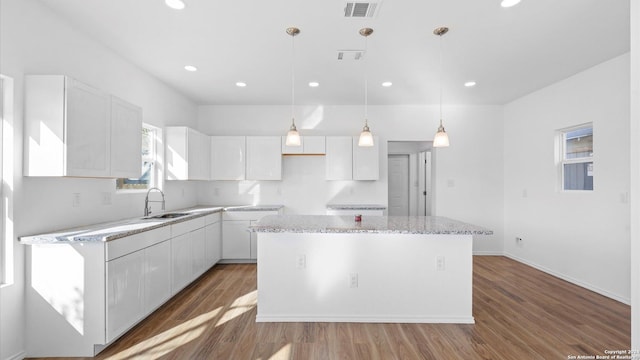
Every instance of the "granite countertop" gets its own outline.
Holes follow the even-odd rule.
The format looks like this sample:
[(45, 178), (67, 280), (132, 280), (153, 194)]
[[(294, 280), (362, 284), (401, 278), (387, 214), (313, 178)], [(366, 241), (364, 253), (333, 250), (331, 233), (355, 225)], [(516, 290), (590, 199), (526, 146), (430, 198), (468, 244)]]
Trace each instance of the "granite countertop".
[(468, 235), (489, 235), (494, 234), (492, 230), (443, 217), (425, 216), (362, 216), (362, 222), (355, 222), (354, 216), (301, 215), (271, 215), (263, 218), (257, 223), (250, 227), (250, 231), (261, 233), (353, 233), (407, 234), (445, 234)]
[[(23, 236), (19, 238), (20, 242), (27, 245), (36, 244), (44, 244), (74, 242), (104, 242), (113, 240), (162, 227), (194, 219), (203, 216), (224, 211), (268, 211), (279, 210), (284, 205), (249, 205), (227, 206), (215, 206), (198, 206), (185, 209), (173, 210), (151, 215), (147, 217), (142, 217), (85, 226), (42, 234), (27, 236)], [(159, 216), (172, 213), (187, 213), (187, 215), (173, 218), (157, 218), (154, 216)]]
[(388, 208), (384, 205), (376, 204), (327, 204), (325, 208), (332, 210), (385, 210)]
[(284, 207), (283, 205), (239, 205), (235, 206), (225, 206), (223, 210), (227, 212), (250, 211), (277, 211)]

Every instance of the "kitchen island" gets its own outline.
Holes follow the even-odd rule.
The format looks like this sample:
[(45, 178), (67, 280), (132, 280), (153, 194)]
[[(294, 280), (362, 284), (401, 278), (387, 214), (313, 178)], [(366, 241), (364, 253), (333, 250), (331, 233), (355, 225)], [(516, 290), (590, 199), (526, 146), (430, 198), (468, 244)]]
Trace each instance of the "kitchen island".
[(491, 230), (442, 217), (406, 216), (363, 216), (359, 223), (351, 216), (278, 215), (265, 217), (249, 229), (258, 234), (257, 269), (258, 305), (256, 322), (386, 322), (409, 323), (474, 323), (472, 312), (472, 243), (474, 235), (491, 235)]

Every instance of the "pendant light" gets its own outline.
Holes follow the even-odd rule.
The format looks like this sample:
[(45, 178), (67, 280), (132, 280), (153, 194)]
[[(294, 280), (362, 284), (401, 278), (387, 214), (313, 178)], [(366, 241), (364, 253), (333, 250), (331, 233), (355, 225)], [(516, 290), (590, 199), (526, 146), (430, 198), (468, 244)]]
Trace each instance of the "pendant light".
[(286, 146), (301, 146), (301, 140), (300, 135), (296, 128), (294, 116), (295, 92), (295, 53), (294, 40), (295, 36), (300, 33), (300, 29), (294, 27), (290, 27), (286, 29), (287, 34), (292, 37), (291, 76), (291, 111), (292, 123), (286, 137)]
[(373, 29), (369, 28), (363, 28), (359, 30), (360, 35), (365, 36), (365, 46), (364, 53), (365, 57), (364, 62), (364, 79), (365, 109), (365, 124), (359, 138), (358, 145), (364, 147), (369, 147), (374, 146), (374, 141), (368, 125), (368, 116), (367, 112), (368, 102), (368, 96), (367, 69), (366, 65), (367, 37), (373, 33)]
[(434, 29), (433, 33), (440, 37), (440, 96), (439, 103), (440, 121), (438, 129), (433, 141), (433, 147), (449, 147), (449, 139), (447, 134), (442, 123), (442, 110), (443, 76), (443, 71), (442, 48), (442, 36), (450, 30), (446, 27), (439, 27)]

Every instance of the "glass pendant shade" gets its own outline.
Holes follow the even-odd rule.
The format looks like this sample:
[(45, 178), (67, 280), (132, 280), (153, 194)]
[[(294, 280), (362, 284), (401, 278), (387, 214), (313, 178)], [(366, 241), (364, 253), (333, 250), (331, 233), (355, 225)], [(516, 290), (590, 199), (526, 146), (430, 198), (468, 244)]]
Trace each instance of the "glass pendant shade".
[(433, 147), (448, 147), (449, 145), (449, 140), (448, 135), (445, 131), (445, 130), (441, 123), (439, 127), (433, 141)]
[(286, 139), (286, 143), (285, 141), (286, 146), (300, 146), (301, 144), (301, 140), (300, 135), (296, 128), (295, 123), (292, 122), (290, 129), (287, 134)]
[(359, 146), (369, 147), (374, 146), (374, 142), (373, 137), (368, 126), (365, 121), (365, 125), (362, 132), (361, 133), (359, 138), (358, 145)]

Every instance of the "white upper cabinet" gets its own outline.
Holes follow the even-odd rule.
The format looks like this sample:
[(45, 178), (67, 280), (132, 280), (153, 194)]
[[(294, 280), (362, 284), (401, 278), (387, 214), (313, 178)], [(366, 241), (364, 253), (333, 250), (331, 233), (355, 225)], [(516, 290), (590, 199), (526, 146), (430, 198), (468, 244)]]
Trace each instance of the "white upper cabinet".
[(211, 151), (210, 156), (210, 180), (245, 180), (246, 137), (242, 136), (210, 136), (210, 147)]
[(118, 98), (111, 96), (111, 175), (120, 178), (139, 178), (141, 175), (141, 144), (142, 122), (142, 109), (134, 105), (128, 103)]
[(246, 136), (246, 143), (247, 160), (246, 167), (246, 180), (281, 180), (282, 176), (281, 136)]
[(209, 137), (190, 128), (182, 126), (165, 127), (165, 146), (166, 180), (209, 180), (209, 170), (210, 142)]
[(379, 180), (379, 138), (374, 135), (374, 146), (366, 147), (358, 146), (359, 137), (354, 135), (353, 140), (353, 180)]
[(325, 136), (301, 136), (301, 146), (286, 146), (286, 136), (282, 136), (281, 140), (282, 148), (282, 154), (306, 154), (313, 155), (311, 154), (321, 155), (325, 154)]
[(109, 95), (65, 76), (57, 75), (34, 75), (25, 77), (25, 119), (24, 176), (67, 176), (90, 177), (110, 177), (110, 99)]
[(353, 176), (352, 140), (352, 136), (326, 136), (326, 155), (325, 159), (326, 173), (326, 180), (352, 180)]
[(27, 75), (25, 79), (25, 119), (24, 176), (118, 177), (139, 177), (141, 170), (141, 137), (142, 115), (141, 109), (71, 78), (60, 75)]
[(374, 135), (374, 146), (370, 147), (362, 147), (358, 146), (359, 137), (343, 136), (328, 136), (326, 139), (326, 180), (379, 180), (379, 138)]

